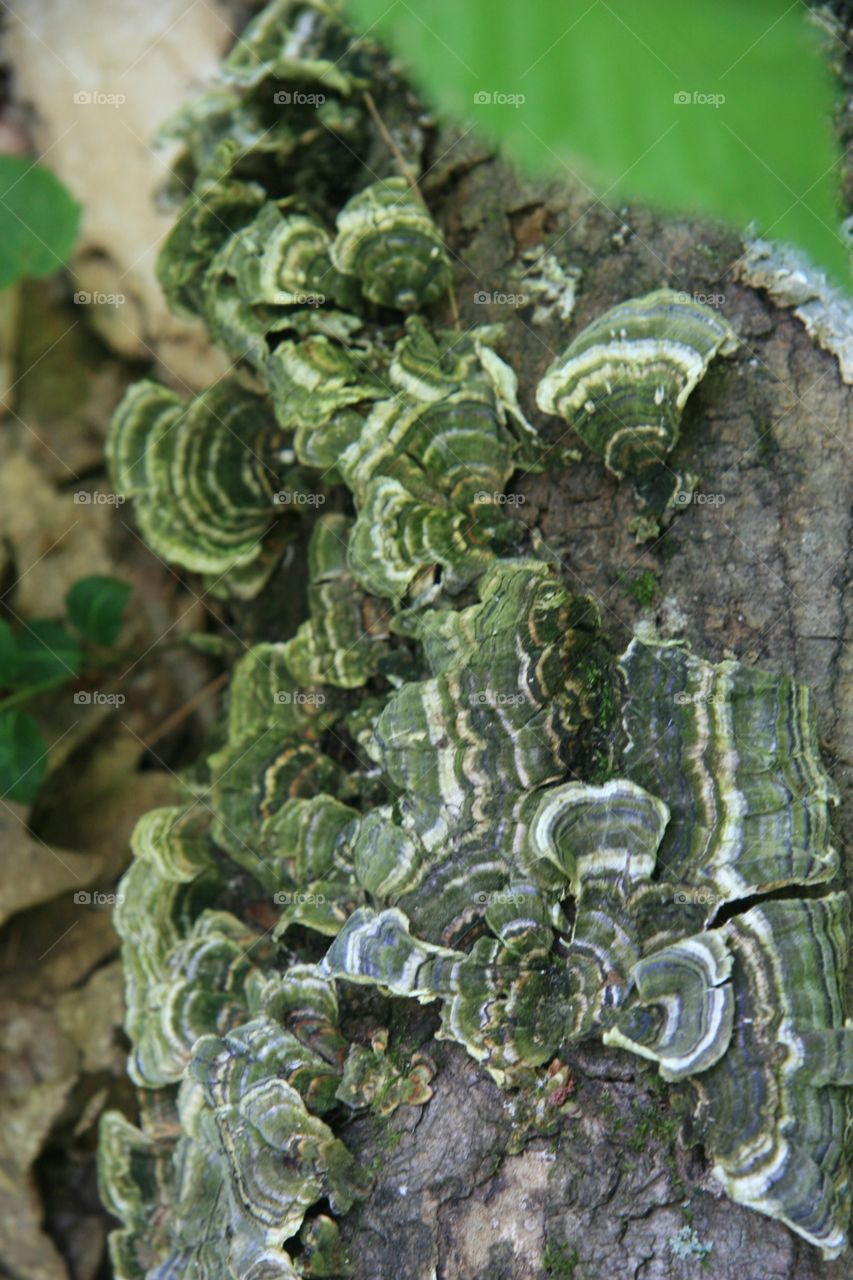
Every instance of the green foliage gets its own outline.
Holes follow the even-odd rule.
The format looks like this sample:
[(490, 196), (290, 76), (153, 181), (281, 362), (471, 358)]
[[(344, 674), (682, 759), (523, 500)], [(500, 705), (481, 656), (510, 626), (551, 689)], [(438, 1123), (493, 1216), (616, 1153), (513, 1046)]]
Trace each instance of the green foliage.
[(81, 208), (57, 178), (25, 156), (0, 155), (0, 289), (6, 288), (22, 277), (42, 278), (51, 274), (64, 264), (74, 243), (79, 227)]
[(355, 19), (406, 58), (429, 98), (444, 111), (475, 124), (526, 168), (580, 178), (612, 209), (625, 199), (639, 199), (669, 211), (717, 217), (742, 227), (753, 220), (761, 233), (798, 244), (841, 279), (849, 280), (848, 252), (839, 234), (838, 151), (831, 138), (832, 89), (803, 6), (783, 0), (716, 0), (687, 6), (680, 0), (621, 0), (589, 5), (586, 0), (529, 0), (524, 5), (512, 0), (426, 0), (415, 8), (400, 0), (348, 0)]
[(12, 710), (0, 716), (0, 798), (6, 798), (23, 803), (30, 803), (35, 797), (46, 768), (47, 749), (38, 726), (32, 717), (22, 712)]
[(678, 1128), (678, 1118), (665, 1105), (659, 1106), (644, 1103), (634, 1100), (631, 1108), (635, 1126), (626, 1139), (626, 1145), (633, 1153), (640, 1154), (646, 1150), (652, 1141), (658, 1141), (666, 1147), (676, 1139)]
[(79, 639), (63, 622), (50, 619), (35, 619), (13, 628), (6, 620), (0, 619), (0, 689), (7, 694), (0, 701), (0, 794), (27, 804), (34, 799), (46, 768), (48, 747), (35, 720), (17, 709), (41, 693), (66, 685), (79, 676), (84, 669), (86, 659), (83, 644), (92, 643), (102, 648), (114, 644), (120, 631), (125, 605), (131, 590), (130, 585), (111, 578), (95, 576), (81, 580), (72, 586), (66, 601), (69, 621), (79, 634)]
[(129, 584), (113, 578), (95, 575), (80, 580), (71, 587), (66, 598), (66, 606), (69, 619), (83, 637), (97, 644), (107, 646), (114, 644), (121, 630), (125, 607), (132, 588)]
[(15, 690), (52, 687), (78, 675), (82, 655), (76, 640), (61, 623), (44, 619), (28, 622), (14, 632), (7, 622), (0, 620), (0, 686)]
[(619, 583), (624, 587), (625, 593), (635, 600), (642, 608), (649, 609), (656, 599), (658, 592), (657, 574), (652, 570), (645, 570), (632, 578), (622, 578)]
[(547, 1276), (555, 1280), (571, 1280), (580, 1259), (577, 1249), (564, 1243), (548, 1240), (543, 1255), (543, 1265)]

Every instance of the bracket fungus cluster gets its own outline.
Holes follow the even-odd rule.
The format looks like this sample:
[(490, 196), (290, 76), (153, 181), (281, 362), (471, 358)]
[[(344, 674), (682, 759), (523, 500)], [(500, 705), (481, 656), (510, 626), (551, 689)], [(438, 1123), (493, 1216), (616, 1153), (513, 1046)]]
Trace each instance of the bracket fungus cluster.
[[(152, 812), (140, 822), (117, 916), (126, 972), (131, 1074), (140, 1092), (140, 1126), (113, 1112), (103, 1119), (100, 1166), (104, 1200), (123, 1223), (111, 1240), (118, 1280), (186, 1275), (254, 1280), (344, 1274), (347, 1265), (335, 1221), (370, 1184), (338, 1133), (355, 1108), (389, 1109), (430, 1097), (430, 1060), (389, 1055), (381, 1027), (364, 1043), (347, 1037), (347, 1011), (357, 984), (441, 1006), (442, 1028), (506, 1087), (525, 1088), (576, 1041), (593, 1035), (651, 1062), (687, 1100), (717, 1177), (733, 1200), (775, 1217), (832, 1257), (844, 1247), (852, 1193), (843, 1148), (853, 1073), (853, 1039), (841, 997), (850, 933), (848, 896), (823, 890), (838, 870), (827, 817), (837, 793), (820, 759), (812, 700), (803, 687), (730, 661), (714, 667), (675, 644), (637, 639), (617, 661), (602, 637), (594, 603), (567, 591), (556, 568), (499, 499), (516, 466), (536, 467), (547, 452), (519, 406), (514, 373), (497, 353), (501, 332), (487, 325), (457, 334), (411, 313), (442, 300), (450, 284), (449, 255), (420, 195), (398, 175), (380, 179), (366, 88), (389, 117), (408, 165), (417, 168), (422, 131), (399, 114), (395, 75), (371, 41), (351, 39), (335, 5), (321, 0), (275, 0), (251, 24), (223, 69), (223, 84), (174, 125), (186, 145), (180, 172), (194, 188), (160, 257), (161, 280), (174, 305), (202, 317), (252, 382), (226, 381), (188, 405), (150, 382), (131, 388), (114, 417), (109, 452), (117, 489), (134, 497), (141, 530), (161, 556), (207, 575), (216, 590), (247, 598), (286, 580), (285, 545), (309, 525), (308, 615), (294, 634), (250, 647), (234, 668), (225, 714), (184, 806)], [(620, 305), (582, 332), (539, 385), (540, 407), (564, 416), (616, 474), (634, 476), (643, 497), (659, 509), (672, 495), (667, 460), (686, 398), (713, 358), (734, 348), (734, 332), (710, 309), (664, 290)], [(279, 920), (271, 937), (249, 908), (260, 903)], [(330, 510), (295, 500), (324, 492)]]

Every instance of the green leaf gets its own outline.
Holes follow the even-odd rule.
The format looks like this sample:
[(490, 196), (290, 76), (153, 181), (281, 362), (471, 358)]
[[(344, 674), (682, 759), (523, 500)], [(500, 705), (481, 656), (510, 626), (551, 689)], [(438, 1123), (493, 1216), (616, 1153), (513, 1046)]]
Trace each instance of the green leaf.
[(129, 584), (106, 576), (93, 576), (80, 580), (71, 587), (66, 599), (66, 604), (70, 620), (83, 636), (101, 645), (108, 646), (114, 644), (120, 633), (127, 601), (132, 589)]
[(847, 244), (839, 232), (841, 154), (832, 137), (833, 93), (830, 74), (804, 6), (785, 0), (560, 0), (496, 0), (348, 0), (361, 29), (379, 33), (408, 63), (430, 99), (446, 113), (466, 120), (503, 145), (519, 165), (579, 180), (607, 207), (615, 209), (626, 199), (637, 199), (667, 211), (720, 218), (742, 229), (753, 220), (759, 233), (795, 243), (844, 282), (851, 280)]
[(76, 676), (81, 666), (82, 655), (78, 642), (61, 623), (42, 619), (24, 623), (14, 632), (6, 621), (0, 621), (0, 687), (18, 690), (62, 684)]
[(77, 641), (64, 625), (52, 620), (32, 620), (19, 628), (15, 634), (16, 649), (13, 687), (20, 688), (51, 683), (63, 683), (78, 675), (82, 662), (82, 653)]
[(47, 748), (38, 726), (32, 717), (19, 711), (11, 711), (0, 715), (0, 798), (7, 798), (23, 803), (29, 803), (34, 799), (45, 772), (47, 761)]
[(0, 155), (0, 289), (6, 288), (22, 276), (39, 278), (50, 275), (64, 264), (74, 243), (79, 227), (81, 207), (57, 178), (27, 157), (14, 155)]

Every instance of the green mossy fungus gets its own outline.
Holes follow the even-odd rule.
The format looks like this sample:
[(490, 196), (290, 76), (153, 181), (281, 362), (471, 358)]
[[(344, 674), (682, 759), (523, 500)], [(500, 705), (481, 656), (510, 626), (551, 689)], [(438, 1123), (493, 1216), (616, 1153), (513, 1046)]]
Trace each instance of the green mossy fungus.
[[(441, 1036), (460, 1042), (502, 1086), (519, 1088), (576, 1040), (594, 1035), (650, 1061), (690, 1102), (717, 1177), (733, 1199), (781, 1220), (831, 1257), (845, 1247), (850, 1177), (842, 1154), (853, 1053), (841, 995), (850, 931), (847, 895), (819, 891), (838, 870), (827, 818), (837, 793), (821, 762), (809, 692), (789, 681), (727, 662), (715, 667), (674, 644), (635, 641), (617, 662), (601, 636), (595, 604), (571, 592), (502, 499), (513, 470), (536, 468), (546, 451), (522, 412), (496, 327), (447, 331), (415, 313), (446, 298), (451, 258), (410, 174), (419, 172), (423, 128), (398, 117), (403, 89), (377, 46), (348, 32), (336, 2), (276, 0), (254, 19), (223, 68), (221, 86), (171, 125), (186, 147), (179, 171), (194, 188), (160, 257), (160, 280), (175, 309), (197, 315), (253, 382), (226, 381), (188, 403), (149, 381), (131, 387), (114, 416), (108, 451), (117, 490), (132, 497), (141, 529), (159, 556), (206, 575), (208, 589), (247, 600), (274, 586), (288, 545), (308, 526), (308, 617), (293, 635), (250, 648), (234, 667), (223, 730), (200, 771), (195, 801), (142, 818), (116, 916), (126, 973), (130, 1074), (139, 1091), (139, 1127), (112, 1111), (101, 1124), (102, 1199), (123, 1224), (110, 1238), (117, 1280), (195, 1275), (222, 1280), (342, 1275), (348, 1268), (335, 1222), (371, 1184), (335, 1131), (354, 1110), (426, 1102), (434, 1069), (424, 1054), (399, 1062), (382, 1037), (351, 1044), (344, 1031), (354, 983), (441, 1007)], [(633, 476), (642, 500), (660, 512), (682, 483), (666, 467), (685, 399), (714, 357), (737, 343), (721, 316), (683, 296), (661, 291), (620, 305), (580, 334), (539, 385), (539, 405), (564, 415), (616, 473)], [(375, 145), (375, 109), (399, 121), (383, 173), (354, 159)], [(279, 913), (273, 938), (235, 905), (235, 884)], [(552, 1251), (545, 1267), (568, 1275), (577, 1258)], [(328, 492), (353, 513), (320, 513)]]

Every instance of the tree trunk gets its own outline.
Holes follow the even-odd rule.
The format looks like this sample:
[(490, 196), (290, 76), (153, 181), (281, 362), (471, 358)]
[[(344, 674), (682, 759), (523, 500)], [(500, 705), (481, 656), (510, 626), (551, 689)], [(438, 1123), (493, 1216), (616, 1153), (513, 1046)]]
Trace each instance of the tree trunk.
[[(743, 339), (736, 357), (716, 363), (688, 404), (674, 462), (699, 473), (701, 499), (682, 509), (657, 539), (638, 547), (628, 526), (636, 507), (629, 485), (618, 485), (586, 450), (572, 469), (517, 478), (521, 515), (559, 556), (569, 585), (597, 599), (610, 640), (621, 651), (641, 617), (688, 641), (699, 655), (718, 660), (726, 656), (794, 676), (816, 689), (822, 742), (845, 799), (835, 821), (840, 840), (850, 817), (853, 708), (849, 551), (851, 538), (850, 393), (834, 356), (815, 346), (797, 317), (734, 276), (742, 243), (711, 225), (665, 220), (641, 209), (615, 210), (566, 184), (525, 183), (499, 161), (439, 137), (427, 190), (457, 258), (456, 291), (462, 326), (488, 319), (507, 323), (506, 353), (519, 374), (522, 402), (535, 419), (534, 389), (547, 364), (579, 329), (616, 301), (665, 285), (716, 301)], [(358, 1280), (540, 1280), (545, 1276), (592, 1280), (713, 1275), (715, 1280), (838, 1280), (849, 1275), (849, 1260), (828, 1263), (784, 1227), (726, 1199), (664, 1089), (638, 1059), (620, 1052), (587, 1047), (568, 1058), (575, 1086), (568, 1104), (537, 1129), (459, 1046), (426, 1043), (440, 1066), (428, 1106), (402, 1109), (384, 1123), (361, 1118), (342, 1136), (376, 1172), (375, 1191), (342, 1225)], [(481, 303), (476, 294), (530, 295), (524, 252), (545, 242), (565, 267), (581, 268), (576, 310), (568, 322), (555, 310), (534, 320), (531, 307)], [(400, 1001), (394, 1018), (412, 1018)]]
[[(618, 485), (587, 449), (569, 470), (516, 478), (519, 510), (562, 561), (567, 584), (596, 598), (614, 651), (622, 651), (641, 617), (689, 641), (698, 654), (715, 660), (727, 655), (796, 677), (816, 689), (822, 740), (844, 799), (835, 821), (839, 842), (850, 821), (853, 744), (853, 656), (848, 585), (851, 530), (850, 395), (835, 357), (816, 345), (794, 314), (734, 277), (742, 243), (717, 227), (661, 218), (641, 209), (613, 210), (569, 182), (528, 183), (466, 138), (445, 132), (434, 139), (423, 188), (456, 257), (456, 294), (462, 327), (487, 320), (506, 323), (505, 353), (517, 369), (524, 408), (548, 432), (558, 427), (535, 410), (534, 386), (556, 353), (588, 322), (617, 301), (666, 285), (718, 302), (744, 343), (733, 359), (716, 362), (688, 403), (674, 461), (700, 474), (700, 494), (715, 499), (686, 506), (656, 540), (638, 547), (628, 526), (637, 509), (629, 485)], [(386, 1120), (361, 1116), (340, 1134), (376, 1176), (372, 1194), (341, 1222), (356, 1280), (660, 1280), (710, 1276), (718, 1280), (838, 1280), (849, 1275), (849, 1260), (827, 1263), (783, 1226), (731, 1203), (712, 1179), (703, 1155), (653, 1072), (630, 1054), (584, 1046), (568, 1058), (573, 1085), (564, 1107), (534, 1121), (518, 1095), (500, 1091), (460, 1046), (429, 1039), (438, 1022), (434, 1012), (394, 1000), (389, 1017), (423, 1044), (438, 1066), (432, 1100), (424, 1107), (402, 1107)], [(121, 188), (138, 207), (142, 198), (132, 183), (93, 183), (91, 166), (60, 146), (70, 94), (48, 50), (49, 74), (42, 75), (31, 48), (24, 90), (55, 88), (54, 132), (43, 139), (55, 165), (67, 154), (68, 180), (86, 176), (87, 200), (107, 199), (124, 228)], [(564, 267), (580, 270), (575, 312), (476, 300), (479, 293), (535, 296), (536, 251), (545, 245)], [(148, 276), (137, 287), (147, 307), (145, 338), (175, 368), (173, 327)], [(153, 126), (166, 111), (156, 93), (142, 85), (129, 97)], [(188, 383), (210, 381), (186, 334), (178, 334), (192, 355), (177, 366)], [(24, 28), (53, 18), (56, 4), (41, 4)], [(110, 248), (123, 282), (128, 277), (119, 241)]]

